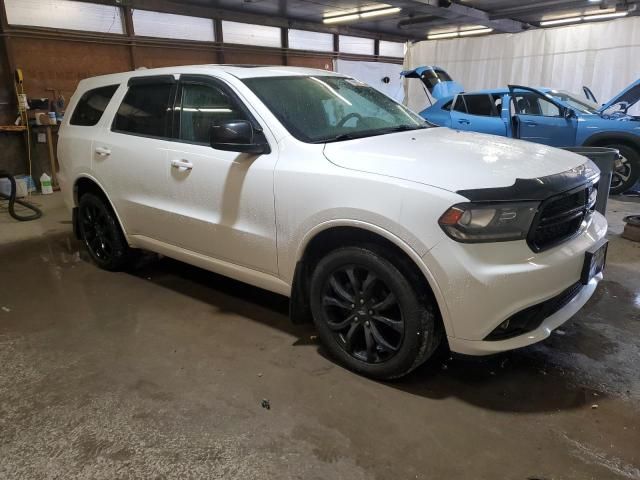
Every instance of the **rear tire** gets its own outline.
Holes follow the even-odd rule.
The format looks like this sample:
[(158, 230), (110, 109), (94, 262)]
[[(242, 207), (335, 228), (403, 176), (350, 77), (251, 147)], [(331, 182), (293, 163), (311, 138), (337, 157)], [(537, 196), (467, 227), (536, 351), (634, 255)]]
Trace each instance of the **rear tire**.
[(617, 149), (623, 158), (620, 163), (616, 162), (614, 168), (611, 186), (610, 190), (610, 194), (615, 195), (622, 194), (633, 187), (640, 177), (640, 153), (635, 149), (624, 144), (610, 144), (606, 147)]
[(91, 193), (86, 193), (79, 199), (78, 224), (80, 235), (90, 256), (96, 265), (105, 270), (114, 271), (122, 270), (127, 264), (131, 257), (131, 251), (123, 234), (115, 214), (108, 203), (101, 197)]
[(388, 380), (406, 375), (427, 360), (440, 344), (441, 332), (429, 295), (422, 294), (415, 283), (380, 252), (360, 247), (345, 247), (332, 251), (319, 261), (311, 277), (310, 292), (310, 301), (313, 318), (321, 340), (331, 355), (346, 367), (371, 378)]

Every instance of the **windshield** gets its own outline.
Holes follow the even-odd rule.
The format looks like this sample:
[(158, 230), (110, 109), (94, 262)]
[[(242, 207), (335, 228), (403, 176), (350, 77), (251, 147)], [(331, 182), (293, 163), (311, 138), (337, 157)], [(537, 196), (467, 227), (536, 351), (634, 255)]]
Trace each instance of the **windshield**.
[(588, 114), (597, 114), (599, 107), (598, 105), (586, 99), (577, 97), (577, 95), (564, 91), (550, 90), (548, 94), (566, 104), (581, 113)]
[(244, 82), (274, 114), (290, 133), (298, 139), (308, 143), (320, 143), (353, 139), (405, 130), (425, 128), (429, 125), (419, 116), (373, 88), (359, 81), (350, 78), (327, 76), (286, 76), (282, 77), (262, 77), (245, 79)]

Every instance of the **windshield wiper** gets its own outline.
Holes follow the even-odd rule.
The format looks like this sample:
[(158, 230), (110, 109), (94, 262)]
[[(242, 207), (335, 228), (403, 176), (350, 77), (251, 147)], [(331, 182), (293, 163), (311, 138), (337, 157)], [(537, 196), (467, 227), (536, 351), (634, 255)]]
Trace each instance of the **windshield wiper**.
[(400, 132), (428, 128), (428, 125), (400, 125), (395, 127), (394, 127), (357, 132), (345, 133), (332, 137), (314, 142), (312, 143), (326, 143), (350, 140), (372, 136), (384, 135), (384, 134)]
[(422, 129), (428, 128), (428, 126), (426, 125), (402, 125), (385, 129), (384, 129), (380, 132), (385, 133), (391, 133), (407, 131)]
[(326, 143), (342, 141), (347, 140), (351, 140), (365, 137), (370, 135), (372, 132), (359, 132), (357, 133), (345, 133), (332, 137), (320, 140), (313, 142), (314, 143)]

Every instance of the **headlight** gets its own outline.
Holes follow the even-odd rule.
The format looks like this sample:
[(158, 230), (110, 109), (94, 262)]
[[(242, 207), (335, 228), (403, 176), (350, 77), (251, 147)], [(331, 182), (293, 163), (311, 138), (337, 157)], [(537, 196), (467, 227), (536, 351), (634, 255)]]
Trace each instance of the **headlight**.
[(540, 202), (513, 202), (511, 203), (464, 203), (455, 205), (448, 209), (439, 219), (439, 224), (448, 236), (459, 242), (472, 243), (520, 240), (526, 238)]

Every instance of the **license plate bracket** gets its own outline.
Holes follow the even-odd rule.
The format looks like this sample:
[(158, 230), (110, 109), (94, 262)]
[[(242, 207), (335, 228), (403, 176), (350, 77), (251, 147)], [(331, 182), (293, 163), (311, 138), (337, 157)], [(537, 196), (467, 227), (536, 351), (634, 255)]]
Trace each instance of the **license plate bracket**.
[(585, 257), (581, 277), (581, 282), (583, 285), (587, 285), (591, 279), (603, 271), (605, 267), (608, 247), (608, 241), (604, 238), (585, 252)]

